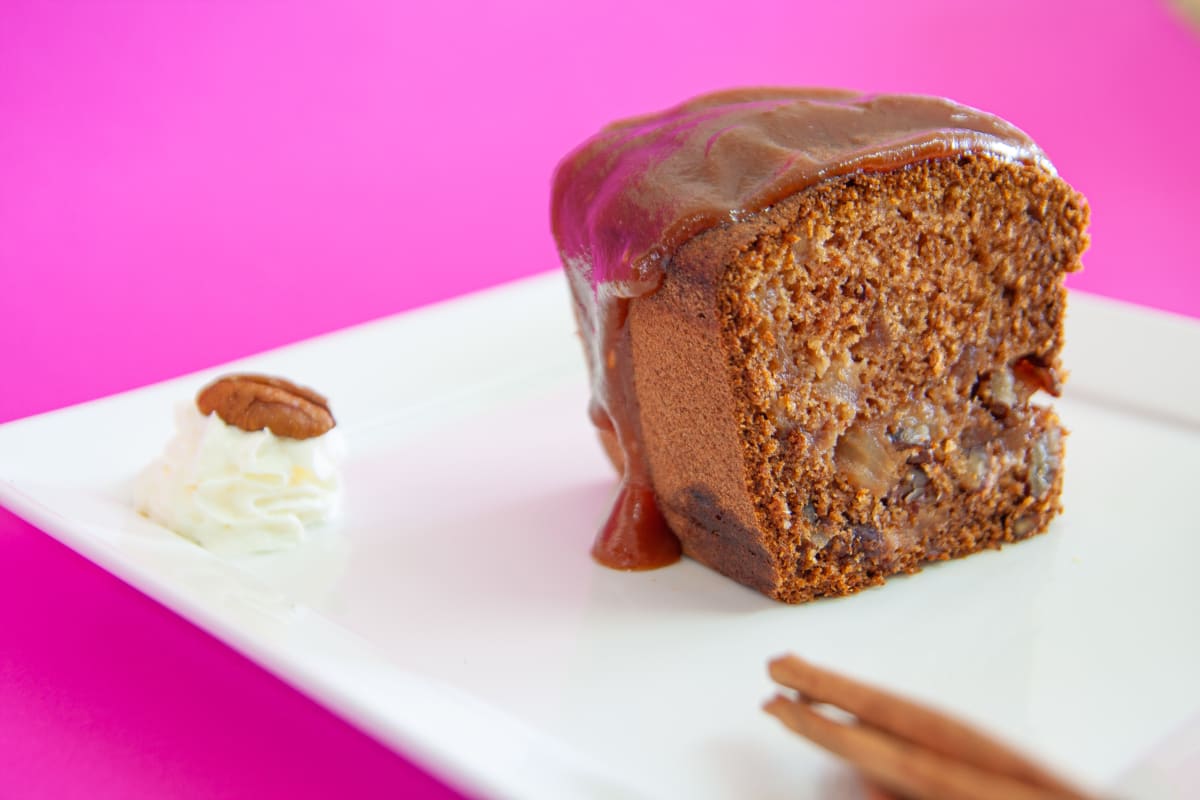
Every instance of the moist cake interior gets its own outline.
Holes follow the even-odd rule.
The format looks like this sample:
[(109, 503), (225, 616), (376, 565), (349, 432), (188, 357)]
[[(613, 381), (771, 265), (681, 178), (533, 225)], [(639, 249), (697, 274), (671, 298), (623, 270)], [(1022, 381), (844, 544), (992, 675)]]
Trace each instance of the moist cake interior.
[(741, 433), (746, 477), (766, 549), (778, 570), (775, 597), (790, 602), (853, 591), (895, 573), (1039, 533), (1059, 510), (1063, 432), (1054, 413), (1033, 397), (1038, 390), (1057, 394), (1064, 269), (1076, 268), (1085, 243), (1086, 208), (1070, 188), (1043, 170), (965, 155), (920, 163), (889, 172), (858, 173), (811, 187), (768, 210), (774, 222), (730, 262), (717, 286), (717, 304)]

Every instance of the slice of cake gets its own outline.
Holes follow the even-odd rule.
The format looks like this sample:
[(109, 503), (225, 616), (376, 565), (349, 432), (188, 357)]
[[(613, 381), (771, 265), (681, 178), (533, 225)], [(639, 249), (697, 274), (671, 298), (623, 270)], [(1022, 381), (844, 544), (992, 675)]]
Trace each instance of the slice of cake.
[(552, 205), (553, 229), (569, 278), (593, 384), (591, 417), (621, 478), (614, 507), (592, 549), (605, 565), (638, 570), (672, 563), (682, 552), (780, 601), (799, 602), (881, 583), (886, 576), (1040, 533), (1060, 510), (1063, 432), (1053, 411), (1033, 399), (1059, 391), (1065, 273), (1079, 269), (1089, 211), (1083, 198), (1060, 179), (1042, 152), (1021, 131), (994, 117), (941, 99), (805, 89), (760, 89), (715, 93), (659, 114), (613, 124), (567, 157), (556, 171)]

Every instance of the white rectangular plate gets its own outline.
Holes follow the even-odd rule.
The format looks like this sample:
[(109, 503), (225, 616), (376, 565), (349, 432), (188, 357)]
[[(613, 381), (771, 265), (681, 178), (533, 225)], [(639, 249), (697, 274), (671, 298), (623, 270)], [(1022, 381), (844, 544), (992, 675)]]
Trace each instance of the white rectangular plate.
[[(1192, 366), (1200, 346), (1198, 323), (1083, 296), (1072, 297), (1066, 362), (1074, 374), (1058, 407), (1070, 430), (1064, 513), (1046, 536), (897, 579), (856, 596), (795, 607), (780, 606), (689, 561), (653, 573), (623, 574), (597, 567), (588, 557), (590, 538), (605, 512), (615, 481), (586, 420), (586, 379), (563, 280), (551, 274), (296, 345), (215, 370), (0, 427), (0, 502), (460, 787), (492, 796), (532, 798), (593, 797), (781, 798), (854, 795), (853, 783), (835, 762), (788, 734), (758, 707), (773, 691), (764, 673), (767, 659), (786, 650), (904, 692), (972, 719), (1093, 787), (1159, 793), (1187, 759), (1159, 744), (1200, 715), (1200, 580), (1200, 529), (1194, 509), (1200, 446), (1200, 380)], [(318, 388), (329, 396), (350, 444), (345, 511), (338, 521), (292, 553), (219, 559), (136, 515), (129, 506), (129, 482), (171, 436), (172, 408), (217, 373), (237, 368), (277, 373)]]

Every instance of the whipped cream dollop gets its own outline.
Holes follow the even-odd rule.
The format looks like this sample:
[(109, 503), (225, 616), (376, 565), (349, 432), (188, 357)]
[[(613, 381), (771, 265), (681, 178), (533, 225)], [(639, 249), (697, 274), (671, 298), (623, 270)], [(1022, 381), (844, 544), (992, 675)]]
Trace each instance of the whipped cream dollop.
[(203, 416), (193, 403), (181, 403), (176, 410), (176, 432), (163, 454), (138, 477), (133, 494), (136, 510), (209, 549), (230, 554), (280, 550), (302, 541), (308, 528), (328, 520), (337, 512), (341, 497), (340, 463), (345, 455), (345, 440), (336, 428), (316, 437), (300, 440), (277, 436), (268, 430), (249, 432), (225, 423), (216, 413)]

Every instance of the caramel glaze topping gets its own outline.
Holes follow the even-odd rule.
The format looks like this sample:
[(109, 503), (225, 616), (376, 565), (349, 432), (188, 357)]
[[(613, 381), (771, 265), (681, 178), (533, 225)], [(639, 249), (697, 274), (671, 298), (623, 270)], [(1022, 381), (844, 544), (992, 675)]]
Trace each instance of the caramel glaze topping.
[(725, 91), (701, 97), (664, 112), (614, 123), (565, 158), (555, 172), (551, 209), (553, 230), (570, 282), (592, 380), (591, 418), (600, 430), (614, 434), (623, 456), (623, 473), (614, 506), (593, 547), (593, 555), (601, 564), (620, 569), (651, 569), (678, 561), (681, 548), (658, 508), (643, 450), (627, 320), (629, 300), (654, 292), (670, 268), (671, 255), (681, 243), (709, 228), (735, 223), (821, 181), (857, 172), (888, 171), (923, 161), (967, 154), (987, 154), (1006, 161), (1034, 164), (1054, 173), (1042, 151), (1018, 129), (995, 117), (939, 98), (898, 95), (865, 95), (844, 90), (765, 88)]

